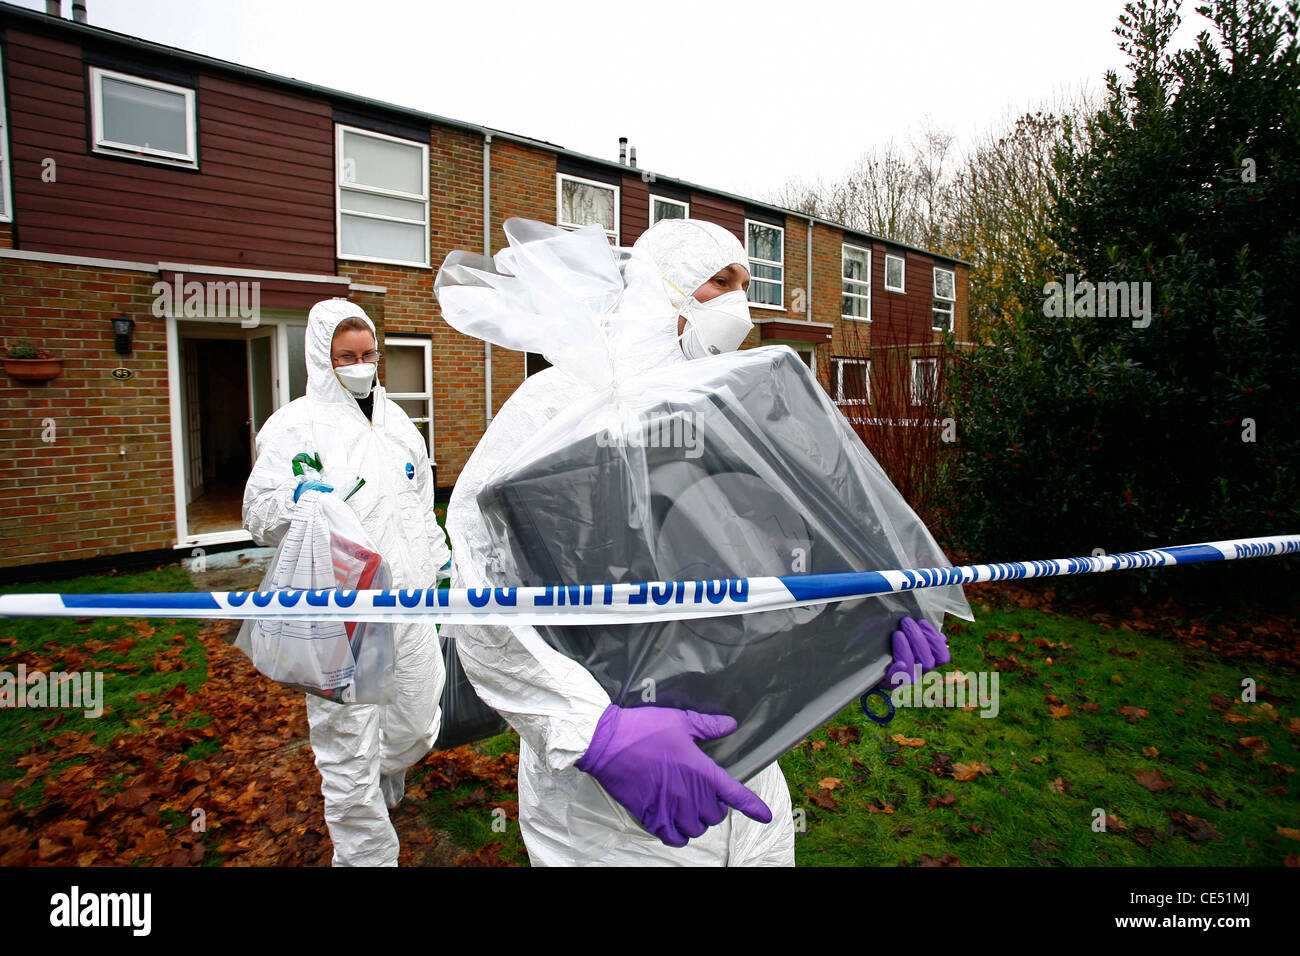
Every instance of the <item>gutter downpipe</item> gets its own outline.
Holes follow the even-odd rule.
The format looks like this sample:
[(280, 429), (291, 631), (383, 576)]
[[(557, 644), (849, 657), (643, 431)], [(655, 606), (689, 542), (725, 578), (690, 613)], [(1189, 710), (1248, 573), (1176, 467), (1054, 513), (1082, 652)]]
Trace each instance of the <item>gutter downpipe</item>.
[(808, 226), (806, 246), (806, 286), (807, 290), (806, 309), (806, 321), (813, 322), (813, 297), (812, 278), (813, 238), (814, 222), (812, 218), (808, 216)]
[[(491, 151), (492, 133), (484, 131), (483, 160), (483, 256), (491, 258)], [(484, 341), (485, 427), (489, 426), (493, 419), (492, 396), (493, 377), (492, 372), (492, 347), (490, 342)]]

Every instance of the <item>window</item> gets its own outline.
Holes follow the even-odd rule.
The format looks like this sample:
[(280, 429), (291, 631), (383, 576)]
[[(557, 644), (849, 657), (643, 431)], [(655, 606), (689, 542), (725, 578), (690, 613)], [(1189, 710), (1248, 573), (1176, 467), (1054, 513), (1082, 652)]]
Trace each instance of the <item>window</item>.
[(816, 346), (808, 346), (794, 345), (792, 347), (796, 353), (813, 374), (816, 378), (817, 369), (816, 350)]
[(932, 325), (935, 330), (952, 332), (954, 327), (955, 289), (955, 276), (952, 270), (934, 268), (934, 300), (932, 310)]
[(192, 168), (198, 168), (195, 90), (98, 68), (90, 67), (92, 130), (93, 152), (127, 156), (147, 161)]
[(431, 461), (433, 457), (431, 342), (425, 339), (388, 336), (384, 339), (385, 385), (388, 397), (401, 407), (424, 438)]
[(935, 401), (937, 390), (937, 358), (912, 358), (911, 363), (911, 404), (916, 405), (930, 405)]
[(853, 358), (832, 358), (834, 372), (835, 402), (842, 405), (862, 405), (870, 402), (870, 360)]
[(869, 250), (844, 243), (842, 247), (842, 273), (843, 277), (842, 300), (842, 318), (870, 321), (870, 288), (871, 254)]
[(746, 244), (750, 265), (751, 281), (748, 293), (748, 300), (757, 305), (783, 309), (783, 245), (784, 231), (782, 227), (746, 220)]
[(12, 222), (12, 199), (11, 195), (7, 120), (4, 107), (5, 99), (5, 93), (3, 83), (3, 62), (0, 60), (0, 222)]
[(664, 219), (682, 219), (689, 218), (689, 203), (652, 195), (650, 199), (650, 224), (652, 225)]
[(552, 366), (542, 353), (525, 352), (525, 377), (530, 377)]
[(558, 224), (564, 228), (575, 229), (594, 224), (601, 226), (614, 244), (619, 242), (619, 190), (617, 186), (563, 174), (557, 174), (557, 194)]
[(428, 215), (428, 169), (427, 144), (340, 125), (336, 127), (338, 258), (427, 267), (429, 234)]
[(905, 292), (905, 261), (903, 257), (886, 254), (885, 259), (885, 286), (887, 292)]

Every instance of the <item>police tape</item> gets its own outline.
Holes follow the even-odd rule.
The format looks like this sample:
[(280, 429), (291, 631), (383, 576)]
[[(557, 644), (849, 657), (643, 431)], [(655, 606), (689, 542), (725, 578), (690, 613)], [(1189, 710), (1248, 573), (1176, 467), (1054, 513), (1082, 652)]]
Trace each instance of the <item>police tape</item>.
[(277, 618), (379, 622), (538, 625), (623, 624), (726, 616), (792, 608), (944, 586), (1092, 573), (1286, 555), (1300, 552), (1300, 534), (1212, 542), (1106, 555), (931, 568), (632, 583), (465, 588), (358, 590), (308, 590), (91, 594), (0, 594), (0, 617), (76, 617), (87, 616), (244, 619)]

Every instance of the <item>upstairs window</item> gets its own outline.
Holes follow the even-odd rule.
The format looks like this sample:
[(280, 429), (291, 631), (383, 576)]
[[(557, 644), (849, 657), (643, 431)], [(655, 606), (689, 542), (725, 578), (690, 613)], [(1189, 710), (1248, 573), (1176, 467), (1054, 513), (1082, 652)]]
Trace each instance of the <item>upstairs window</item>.
[(198, 168), (195, 90), (91, 66), (89, 73), (91, 93), (92, 146), (94, 152), (129, 157), (152, 162), (191, 168)]
[(337, 183), (336, 190), (338, 258), (424, 267), (429, 267), (428, 145), (338, 124), (336, 130)]
[(886, 254), (885, 259), (885, 287), (888, 292), (905, 293), (905, 261), (903, 257)]
[(932, 315), (932, 326), (935, 330), (951, 332), (954, 328), (955, 288), (955, 276), (952, 270), (934, 268), (934, 281)]
[(871, 251), (844, 243), (842, 249), (842, 318), (870, 321), (870, 297)]
[(576, 229), (595, 224), (602, 228), (611, 242), (617, 245), (619, 241), (619, 190), (617, 186), (564, 174), (557, 174), (557, 224), (568, 229)]
[(783, 309), (783, 251), (784, 229), (778, 226), (746, 220), (746, 243), (751, 279), (747, 300), (756, 305)]
[(650, 220), (652, 225), (664, 219), (684, 219), (689, 218), (689, 203), (658, 196), (651, 195), (650, 200)]

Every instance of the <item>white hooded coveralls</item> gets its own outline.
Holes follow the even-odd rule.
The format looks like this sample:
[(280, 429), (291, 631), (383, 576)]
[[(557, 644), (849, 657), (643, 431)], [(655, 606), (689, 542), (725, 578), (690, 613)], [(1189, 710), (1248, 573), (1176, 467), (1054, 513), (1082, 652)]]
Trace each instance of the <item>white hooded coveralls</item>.
[[(649, 833), (590, 776), (573, 766), (585, 752), (610, 697), (587, 670), (554, 649), (530, 626), (456, 626), (453, 632), (461, 662), (483, 701), (499, 711), (520, 734), (519, 815), (521, 829), (532, 865), (794, 865), (794, 827), (789, 789), (775, 762), (746, 783), (771, 809), (773, 820), (764, 826), (733, 810), (724, 821), (681, 848), (671, 848)], [(749, 268), (746, 253), (735, 237), (718, 225), (691, 220), (664, 220), (640, 237), (626, 269), (627, 288), (620, 308), (637, 309), (648, 299), (668, 297), (672, 308), (660, 309), (663, 325), (614, 356), (614, 365), (643, 370), (686, 361), (677, 342), (677, 315), (686, 298), (732, 262)], [(453, 549), (452, 586), (479, 587), (513, 582), (494, 581), (483, 557), (493, 549), (476, 497), (493, 470), (560, 412), (594, 389), (557, 366), (528, 377), (497, 413), (458, 479), (448, 509), (447, 526)]]
[[(376, 384), (373, 391), (373, 423), (333, 372), (331, 348), (335, 328), (346, 316), (360, 317), (374, 333), (374, 325), (357, 305), (341, 298), (319, 302), (310, 310), (305, 338), (306, 394), (273, 413), (256, 437), (256, 457), (243, 500), (243, 524), (258, 544), (276, 546), (288, 528), (295, 506), (293, 495), (300, 479), (292, 471), (292, 457), (302, 452), (320, 455), (325, 481), (341, 499), (364, 477), (365, 483), (347, 501), (391, 570), (393, 588), (435, 587), (437, 574), (449, 557), (446, 540), (434, 517), (433, 482), (424, 439), (401, 408)], [(395, 702), (384, 705), (337, 704), (311, 694), (306, 697), (311, 740), (318, 768), (336, 866), (397, 865), (398, 842), (380, 786), (380, 776), (400, 775), (430, 751), (440, 727), (439, 701), (445, 674), (434, 624), (394, 624)]]

